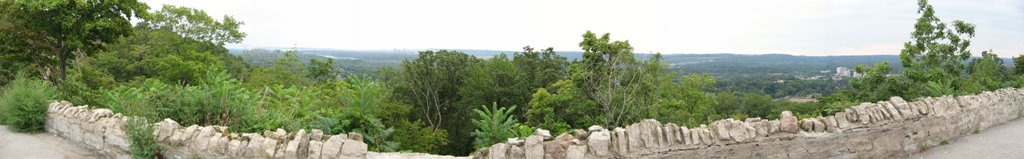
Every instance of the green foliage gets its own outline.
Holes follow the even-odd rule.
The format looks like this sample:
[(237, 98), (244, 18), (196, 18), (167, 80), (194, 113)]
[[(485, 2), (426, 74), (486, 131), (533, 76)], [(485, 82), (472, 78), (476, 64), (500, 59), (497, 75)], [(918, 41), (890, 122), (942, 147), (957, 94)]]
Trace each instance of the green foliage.
[(156, 141), (156, 137), (153, 135), (154, 129), (153, 125), (145, 118), (130, 118), (127, 123), (123, 127), (125, 134), (129, 139), (132, 158), (141, 159), (145, 159), (160, 158), (161, 149)]
[(694, 126), (723, 118), (733, 114), (719, 114), (727, 111), (719, 111), (719, 103), (714, 94), (709, 92), (715, 89), (715, 79), (709, 75), (703, 74), (695, 74), (682, 77), (681, 81), (676, 84), (666, 82), (662, 82), (662, 87), (668, 87), (667, 98), (659, 101), (659, 120), (677, 123), (689, 126)]
[[(440, 149), (448, 144), (447, 133), (444, 129), (435, 129), (426, 125), (421, 121), (414, 121), (402, 120), (395, 123), (395, 131), (403, 133), (392, 134), (393, 141), (400, 143), (399, 146), (398, 151), (424, 152), (435, 153), (440, 153)], [(433, 131), (437, 130), (437, 132)]]
[(599, 107), (598, 113), (602, 114), (601, 120), (602, 125), (617, 126), (634, 122), (653, 116), (654, 105), (660, 98), (658, 89), (663, 87), (657, 87), (659, 79), (667, 74), (660, 60), (660, 55), (656, 55), (645, 61), (636, 60), (633, 54), (633, 49), (627, 41), (611, 41), (608, 33), (600, 37), (589, 31), (582, 35), (583, 41), (578, 44), (584, 51), (582, 59), (574, 62), (570, 65), (571, 78), (574, 84), (581, 89), (581, 94), (588, 99), (594, 101)]
[(515, 109), (515, 105), (507, 109), (503, 107), (498, 107), (497, 103), (493, 103), (491, 108), (482, 105), (480, 109), (474, 109), (473, 111), (478, 115), (479, 119), (474, 119), (470, 122), (478, 128), (471, 133), (474, 137), (474, 146), (478, 148), (488, 146), (505, 141), (508, 138), (520, 135), (512, 129), (519, 123), (511, 114)]
[(101, 105), (102, 101), (102, 95), (100, 91), (105, 89), (109, 89), (115, 86), (116, 82), (112, 76), (106, 72), (106, 70), (95, 66), (91, 63), (92, 58), (80, 57), (75, 60), (72, 68), (69, 70), (67, 78), (65, 80), (57, 82), (59, 87), (58, 88), (61, 99), (70, 101), (76, 104), (89, 105)]
[(1012, 75), (1017, 76), (1024, 75), (1024, 55), (1022, 55), (1013, 58), (1013, 66), (1011, 71)]
[(964, 73), (964, 61), (970, 57), (971, 53), (968, 47), (970, 44), (970, 38), (974, 36), (975, 25), (958, 20), (950, 24), (941, 21), (935, 15), (934, 8), (924, 0), (919, 0), (919, 7), (918, 12), (922, 14), (914, 26), (915, 30), (911, 34), (911, 41), (905, 43), (900, 55), (901, 59), (901, 63), (904, 67), (903, 76), (910, 82), (907, 88), (902, 88), (906, 91), (898, 95), (908, 99), (912, 99), (923, 94), (922, 89), (928, 81), (949, 81), (953, 83), (959, 83), (963, 71)]
[(1002, 59), (990, 51), (984, 51), (981, 58), (974, 59), (968, 64), (967, 71), (969, 74), (971, 79), (977, 82), (986, 90), (994, 90), (1002, 87), (1002, 84), (1007, 80), (1010, 75)]
[(25, 75), (19, 75), (16, 79), (12, 81), (4, 88), (0, 94), (0, 115), (4, 125), (7, 125), (12, 130), (16, 132), (27, 132), (31, 133), (43, 131), (47, 116), (48, 102), (54, 99), (57, 90), (47, 82), (40, 80), (27, 78)]
[(30, 1), (13, 0), (0, 2), (0, 19), (4, 19), (4, 23), (0, 28), (0, 37), (4, 37), (1, 48), (8, 48), (11, 58), (23, 60), (41, 67), (39, 74), (49, 77), (55, 72), (57, 77), (63, 79), (66, 74), (65, 69), (77, 53), (91, 54), (104, 49), (102, 44), (112, 42), (118, 38), (132, 32), (131, 18), (143, 17), (149, 7), (144, 3), (133, 0), (111, 1), (80, 1), (52, 0)]

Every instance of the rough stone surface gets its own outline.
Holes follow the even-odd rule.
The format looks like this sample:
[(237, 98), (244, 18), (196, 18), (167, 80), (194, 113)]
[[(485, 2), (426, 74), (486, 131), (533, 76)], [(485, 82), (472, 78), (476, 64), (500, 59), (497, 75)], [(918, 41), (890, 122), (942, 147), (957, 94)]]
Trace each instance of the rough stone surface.
[(783, 132), (795, 133), (799, 131), (799, 127), (797, 125), (797, 118), (789, 111), (783, 111), (780, 116), (779, 120), (780, 124), (780, 130)]
[(527, 137), (524, 144), (525, 152), (525, 158), (528, 159), (543, 159), (544, 155), (544, 151), (543, 136), (536, 135), (532, 135), (532, 136)]
[(611, 138), (610, 131), (601, 129), (603, 130), (593, 131), (587, 141), (589, 150), (590, 150), (597, 156), (608, 156), (612, 154), (609, 150)]
[(567, 149), (565, 156), (565, 159), (586, 159), (587, 146), (577, 145), (570, 145)]

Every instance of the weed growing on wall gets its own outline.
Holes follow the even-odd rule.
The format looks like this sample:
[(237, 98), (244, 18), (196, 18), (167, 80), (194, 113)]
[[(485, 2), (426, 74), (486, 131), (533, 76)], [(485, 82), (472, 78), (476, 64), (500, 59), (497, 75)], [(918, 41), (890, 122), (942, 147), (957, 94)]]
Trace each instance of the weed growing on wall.
[(140, 159), (144, 159), (155, 158), (159, 157), (160, 153), (160, 148), (155, 140), (155, 136), (153, 135), (154, 129), (150, 122), (145, 118), (130, 118), (124, 126), (125, 133), (130, 141), (131, 154), (133, 158)]

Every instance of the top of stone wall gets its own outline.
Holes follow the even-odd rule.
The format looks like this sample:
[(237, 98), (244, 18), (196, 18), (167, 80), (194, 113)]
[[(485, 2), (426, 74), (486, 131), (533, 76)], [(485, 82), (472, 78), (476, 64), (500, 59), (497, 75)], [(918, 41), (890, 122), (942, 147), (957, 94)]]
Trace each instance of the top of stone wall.
[[(562, 134), (554, 138), (540, 133), (524, 138), (511, 138), (505, 143), (499, 143), (476, 151), (476, 158), (537, 158), (541, 157), (572, 158), (603, 158), (640, 157), (644, 155), (675, 150), (699, 149), (704, 147), (756, 142), (781, 138), (808, 137), (826, 136), (830, 134), (842, 133), (849, 130), (876, 127), (892, 123), (919, 118), (925, 116), (944, 116), (956, 114), (964, 110), (1008, 100), (1021, 101), (1024, 89), (1006, 88), (974, 95), (959, 96), (925, 97), (909, 102), (899, 97), (892, 97), (888, 100), (871, 103), (864, 103), (848, 108), (831, 116), (799, 119), (788, 111), (782, 112), (779, 119), (769, 120), (758, 118), (748, 118), (743, 120), (727, 119), (720, 120), (690, 128), (672, 123), (661, 123), (653, 118), (623, 127), (617, 127), (610, 130), (596, 125), (584, 130), (580, 129), (572, 130), (574, 135)], [(547, 132), (539, 128), (537, 132)]]
[[(193, 125), (185, 127), (180, 126), (175, 120), (165, 119), (153, 125), (155, 129), (153, 133), (159, 145), (163, 148), (162, 155), (169, 158), (322, 158), (326, 159), (345, 158), (366, 158), (368, 144), (363, 143), (362, 134), (354, 133), (330, 135), (316, 129), (308, 131), (304, 129), (293, 132), (288, 132), (282, 129), (260, 133), (238, 133), (229, 131), (227, 127), (221, 126), (203, 126)], [(49, 105), (49, 119), (47, 123), (48, 132), (83, 143), (90, 149), (101, 151), (104, 155), (116, 158), (126, 157), (130, 151), (129, 141), (125, 134), (122, 126), (127, 122), (127, 117), (120, 114), (116, 114), (108, 109), (92, 109), (87, 106), (74, 106), (69, 102), (65, 101), (53, 102)]]

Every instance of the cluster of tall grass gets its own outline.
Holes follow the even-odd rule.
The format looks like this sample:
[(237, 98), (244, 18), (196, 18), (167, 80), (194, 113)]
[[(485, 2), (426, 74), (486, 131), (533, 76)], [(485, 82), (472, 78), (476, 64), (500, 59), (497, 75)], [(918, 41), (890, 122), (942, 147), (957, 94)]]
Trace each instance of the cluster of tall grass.
[(55, 98), (56, 89), (49, 83), (45, 81), (37, 79), (33, 79), (27, 76), (19, 75), (0, 91), (0, 123), (7, 126), (12, 130), (16, 132), (26, 132), (31, 133), (45, 131), (45, 123), (47, 116), (48, 103)]

